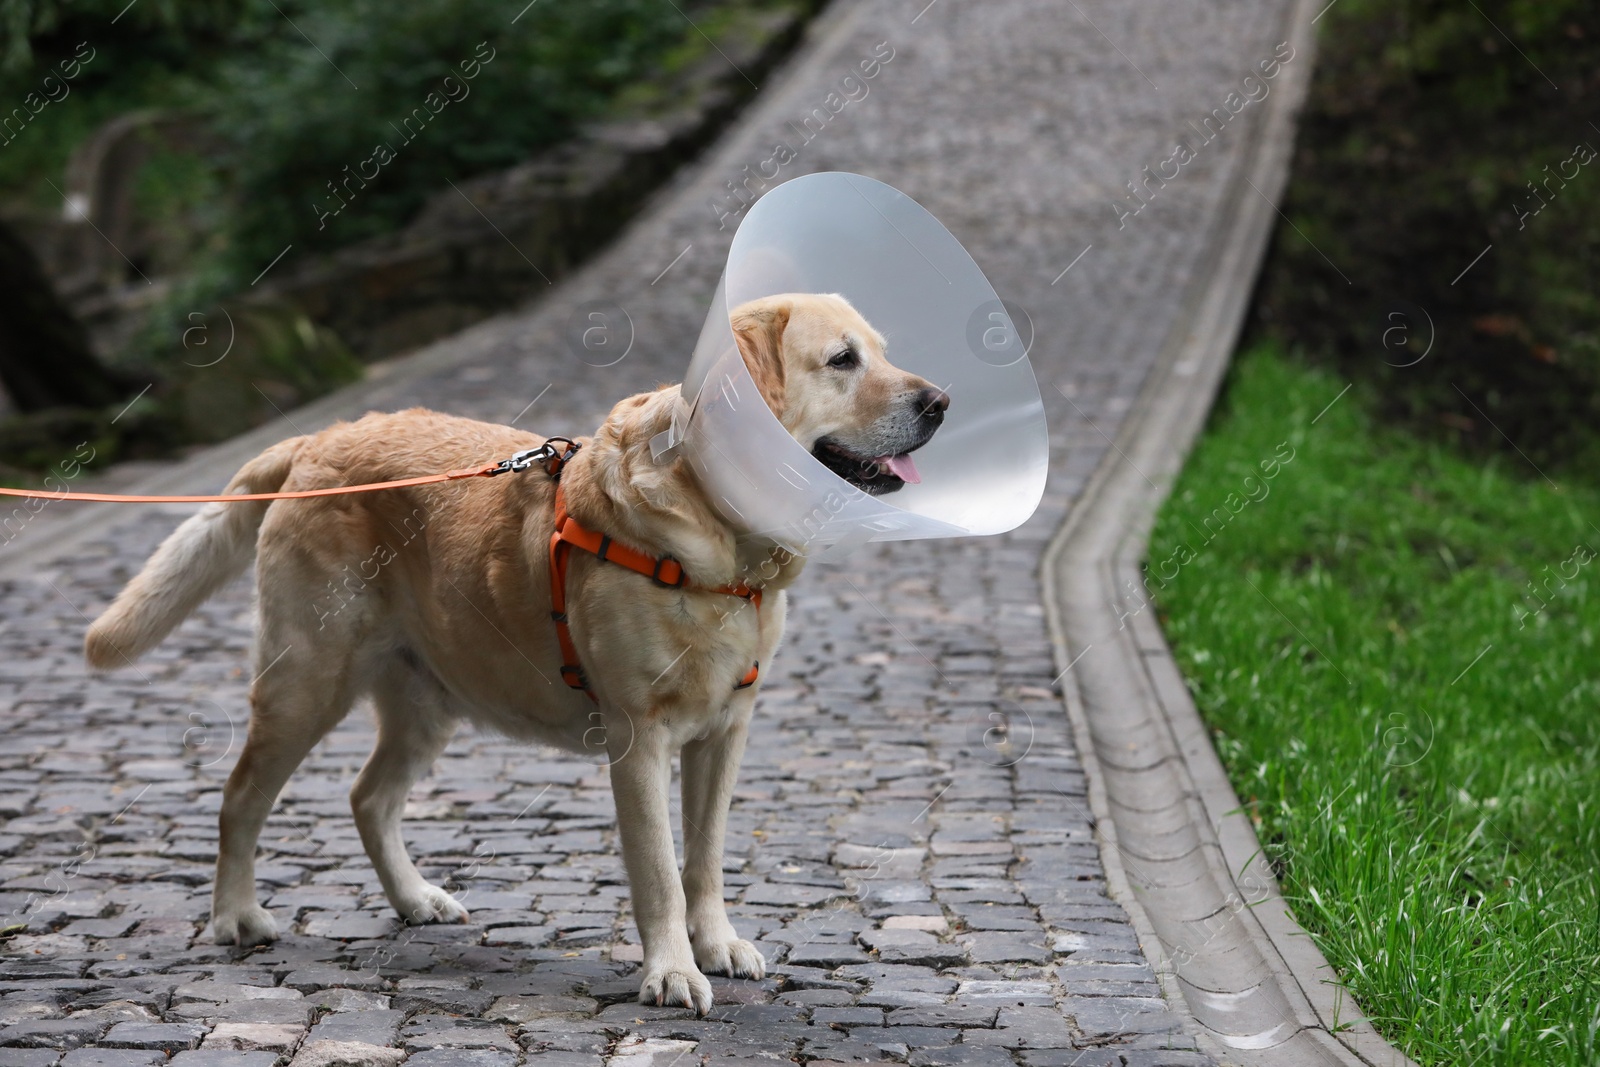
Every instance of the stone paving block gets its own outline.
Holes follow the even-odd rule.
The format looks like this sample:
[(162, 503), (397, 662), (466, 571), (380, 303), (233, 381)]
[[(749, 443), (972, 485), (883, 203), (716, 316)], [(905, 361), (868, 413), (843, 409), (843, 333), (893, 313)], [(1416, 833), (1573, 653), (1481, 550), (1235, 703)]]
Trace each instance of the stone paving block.
[(209, 979), (177, 986), (171, 992), (171, 1003), (178, 1004), (194, 1001), (220, 1003), (247, 1000), (281, 1000), (300, 1001), (305, 995), (296, 989), (285, 987), (218, 982)]
[(100, 1040), (108, 1048), (158, 1049), (171, 1054), (196, 1047), (208, 1031), (206, 1026), (189, 1023), (123, 1022), (112, 1027)]
[(326, 987), (341, 987), (359, 990), (373, 991), (387, 989), (388, 983), (377, 974), (366, 970), (355, 970), (322, 963), (310, 963), (291, 970), (282, 981), (283, 985), (308, 994), (317, 992)]
[(804, 1020), (806, 1013), (804, 1009), (796, 1006), (778, 1003), (748, 1003), (726, 1004), (714, 1003), (713, 1008), (706, 1018), (713, 1021), (731, 1021), (760, 1028), (773, 1027), (788, 1023), (798, 1023)]
[(865, 962), (870, 958), (862, 948), (850, 942), (806, 942), (790, 946), (784, 954), (784, 962), (797, 966), (830, 969), (852, 963)]
[(1054, 997), (1050, 983), (1043, 980), (1010, 980), (972, 979), (961, 981), (956, 991), (956, 1000), (963, 1002), (994, 1002), (1001, 1005), (1014, 1006), (1050, 1006), (1054, 1004)]
[(963, 1044), (946, 1048), (913, 1051), (908, 1062), (914, 1067), (1015, 1067), (1015, 1062), (1007, 1051), (1001, 1048), (977, 1046)]
[(13, 1000), (8, 996), (4, 1002), (0, 1002), (0, 1026), (8, 1026), (31, 1021), (61, 1018), (65, 1013), (59, 1000), (52, 995), (38, 1001), (26, 993), (22, 995), (25, 999)]
[(423, 1052), (411, 1054), (405, 1061), (418, 1067), (515, 1067), (518, 1057), (511, 1053), (504, 1053), (484, 1048), (433, 1048)]
[(313, 1005), (304, 1000), (268, 999), (252, 999), (214, 1004), (195, 1002), (174, 1007), (166, 1013), (170, 1021), (193, 1021), (214, 1025), (230, 1022), (276, 1025), (307, 1026), (314, 1012)]
[(295, 1025), (227, 1022), (216, 1025), (202, 1042), (201, 1049), (205, 1051), (215, 1050), (287, 1052), (293, 1049), (307, 1033), (303, 1026)]
[(850, 895), (845, 889), (782, 883), (761, 882), (750, 885), (742, 892), (743, 903), (776, 906), (814, 907)]
[(32, 1020), (12, 1025), (0, 1031), (0, 1046), (15, 1046), (64, 1050), (75, 1049), (98, 1040), (113, 1024), (111, 1020), (88, 1017), (69, 1019), (49, 1020)]
[(963, 927), (970, 931), (1017, 931), (1031, 933), (1040, 932), (1041, 924), (1031, 908), (1010, 906), (985, 905), (960, 905), (951, 909), (959, 916)]
[(880, 960), (885, 962), (942, 967), (956, 965), (967, 960), (966, 948), (958, 944), (940, 942), (932, 934), (919, 930), (897, 929), (864, 931), (860, 936), (861, 941), (875, 952)]
[(547, 926), (533, 926), (523, 925), (497, 927), (489, 931), (484, 944), (491, 946), (506, 946), (537, 947), (548, 943), (556, 933), (555, 927)]
[(1153, 971), (1147, 963), (1126, 964), (1077, 962), (1069, 961), (1056, 968), (1057, 977), (1065, 984), (1095, 981), (1154, 983), (1156, 979)]
[(481, 990), (461, 989), (414, 989), (395, 992), (391, 997), (391, 1004), (394, 1010), (405, 1012), (421, 1012), (481, 1016), (496, 1000), (493, 994)]
[(1066, 994), (1083, 997), (1159, 998), (1161, 989), (1155, 981), (1145, 982), (1130, 982), (1111, 980), (1092, 980), (1063, 982), (1062, 989)]
[(863, 1026), (881, 1027), (885, 1025), (885, 1011), (880, 1008), (854, 1007), (817, 1007), (811, 1011), (811, 1020), (814, 1025), (840, 1027)]
[(1152, 1011), (1153, 1004), (1160, 1001), (1154, 997), (1068, 997), (1061, 1001), (1059, 1010), (1073, 1019), (1086, 1040), (1101, 1042), (1147, 1033), (1162, 1033), (1180, 1028), (1181, 1019), (1171, 1013)]
[[(0, 1048), (0, 1067), (51, 1067), (63, 1058), (59, 1050), (38, 1048)], [(101, 1067), (94, 1064), (85, 1064), (80, 1067)], [(140, 1065), (130, 1065), (130, 1067), (140, 1067)], [(104, 1067), (115, 1067), (109, 1064)]]
[(394, 934), (400, 927), (398, 919), (364, 912), (315, 912), (304, 923), (306, 935), (314, 937), (324, 937), (347, 941), (371, 938), (385, 938)]
[(805, 1043), (804, 1055), (818, 1057), (808, 1061), (811, 1065), (902, 1062), (908, 1051), (900, 1043), (887, 1041), (876, 1042), (864, 1039), (861, 1035), (840, 1032)]
[(518, 1029), (517, 1040), (530, 1055), (541, 1055), (550, 1051), (582, 1053), (598, 1053), (608, 1049), (613, 1040), (610, 1031), (603, 1028), (585, 1029), (569, 1024), (569, 1028), (557, 1031), (533, 1029), (526, 1025)]
[(993, 1030), (964, 1030), (962, 1036), (963, 1044), (997, 1046), (1014, 1049), (1033, 1048), (1073, 1048), (1073, 1036), (1065, 1016), (1053, 1007), (1025, 1007), (1001, 1007)]
[(1088, 1048), (1084, 1049), (1025, 1049), (1020, 1051), (1021, 1062), (1027, 1067), (1123, 1067), (1122, 1055), (1114, 1048)]
[(171, 1067), (273, 1067), (279, 1057), (276, 1052), (239, 1050), (203, 1049), (179, 1052), (169, 1062)]
[(513, 1038), (501, 1031), (479, 1030), (444, 1030), (422, 1031), (403, 1037), (403, 1047), (412, 1055), (431, 1050), (454, 1050), (459, 1049), (501, 1051), (509, 1054), (520, 1051), (520, 1046)]
[(1123, 1053), (1125, 1067), (1206, 1067), (1212, 1062), (1209, 1057), (1197, 1052), (1180, 1050), (1130, 1050)]
[(1042, 932), (1027, 933), (995, 932), (986, 932), (964, 935), (957, 940), (966, 948), (970, 960), (974, 963), (1016, 962), (1029, 963), (1047, 963), (1054, 959), (1054, 953), (1043, 944)]
[(143, 1010), (151, 1017), (157, 1017), (170, 1006), (170, 993), (159, 988), (143, 989), (121, 985), (86, 993), (72, 1001), (70, 1007), (72, 1013), (90, 1011), (105, 1008), (130, 1007)]
[(526, 1023), (538, 1019), (574, 1019), (591, 1017), (600, 1010), (599, 1002), (592, 998), (581, 996), (563, 996), (534, 994), (505, 996), (498, 998), (485, 1014), (486, 1018), (516, 1023)]
[(606, 1067), (667, 1067), (691, 1059), (698, 1043), (693, 1041), (658, 1038), (640, 1039), (636, 1037), (628, 1037), (619, 1042)]
[(307, 1001), (316, 1007), (335, 1013), (370, 1010), (383, 1010), (389, 1008), (389, 997), (385, 995), (366, 991), (342, 988), (316, 990), (305, 995)]
[(0, 980), (11, 981), (69, 979), (80, 977), (90, 965), (90, 960), (69, 960), (20, 959), (0, 957)]
[(60, 1058), (61, 1067), (150, 1067), (168, 1063), (167, 1052), (151, 1049), (80, 1048), (68, 1052)]
[(1000, 1010), (997, 1006), (965, 1005), (920, 1006), (896, 1008), (889, 1012), (886, 1021), (888, 1026), (937, 1026), (992, 1027)]
[(392, 1044), (406, 1015), (404, 1011), (392, 1009), (368, 1009), (331, 1014), (321, 1019), (311, 1030), (309, 1040), (320, 1040), (385, 1045)]
[(290, 1067), (396, 1067), (407, 1058), (404, 1050), (356, 1042), (347, 1042), (314, 1040), (302, 1045), (291, 1062)]
[(72, 922), (61, 931), (65, 935), (100, 939), (125, 937), (137, 924), (137, 918), (124, 916), (119, 918), (107, 919), (95, 918), (79, 919)]

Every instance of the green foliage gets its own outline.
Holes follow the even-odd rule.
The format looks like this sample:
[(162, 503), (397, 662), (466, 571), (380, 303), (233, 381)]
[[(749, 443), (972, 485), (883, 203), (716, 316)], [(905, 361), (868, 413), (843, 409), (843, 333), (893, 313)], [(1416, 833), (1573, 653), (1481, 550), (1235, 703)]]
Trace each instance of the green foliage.
[[(1590, 470), (1600, 457), (1586, 428), (1600, 418), (1600, 227), (1600, 162), (1570, 163), (1579, 144), (1600, 151), (1600, 8), (1586, 0), (1341, 0), (1326, 16), (1284, 211), (1300, 230), (1281, 225), (1263, 274), (1251, 333), (1297, 348), (1375, 386), (1384, 416), (1483, 448), (1506, 449), (1507, 437), (1543, 464)], [(1401, 323), (1416, 343), (1402, 349), (1388, 327)], [(1426, 360), (1406, 367), (1432, 336), (1435, 345)]]
[(238, 5), (220, 0), (145, 0), (131, 5), (125, 0), (0, 0), (0, 28), (5, 46), (0, 51), (0, 73), (9, 74), (29, 70), (35, 62), (35, 42), (42, 43), (47, 54), (51, 51), (50, 45), (64, 39), (163, 44), (190, 43), (236, 33), (242, 21), (255, 17), (260, 22), (265, 4)]
[[(47, 207), (58, 199), (39, 175), (60, 174), (70, 148), (112, 115), (138, 107), (157, 107), (195, 115), (217, 144), (193, 155), (211, 174), (184, 173), (185, 184), (213, 202), (219, 255), (237, 281), (246, 281), (291, 242), (303, 251), (325, 250), (399, 227), (448, 182), (514, 164), (571, 135), (580, 124), (601, 115), (622, 90), (703, 47), (702, 39), (674, 6), (653, 0), (537, 1), (522, 11), (497, 0), (335, 0), (329, 3), (245, 0), (237, 4), (142, 0), (112, 25), (126, 0), (88, 0), (70, 5), (52, 0), (0, 0), (0, 23), (32, 30), (15, 36), (0, 74), (0, 93), (19, 100), (84, 40), (97, 51), (67, 97), (44, 111), (14, 142), (0, 149), (0, 188)], [(704, 5), (686, 5), (691, 17), (705, 19)], [(371, 163), (380, 144), (391, 161)]]
[[(1234, 783), (1277, 862), (1291, 906), (1382, 1032), (1422, 1064), (1586, 1067), (1600, 1061), (1600, 838), (1594, 799), (1600, 795), (1600, 685), (1592, 669), (1600, 615), (1600, 490), (1573, 483), (1556, 490), (1518, 456), (1469, 463), (1451, 447), (1373, 425), (1371, 391), (1360, 385), (1335, 402), (1347, 380), (1291, 362), (1269, 347), (1241, 357), (1222, 406), (1157, 521), (1149, 558), (1164, 562), (1186, 544), (1194, 556), (1178, 570), (1152, 568), (1169, 637)], [(1203, 529), (1204, 520), (1286, 443), (1295, 452), (1265, 493), (1218, 529)]]
[[(305, 248), (329, 248), (396, 227), (450, 180), (514, 163), (569, 135), (579, 121), (597, 114), (618, 87), (645, 74), (653, 57), (688, 29), (672, 6), (643, 0), (590, 0), (582, 4), (534, 4), (513, 27), (509, 5), (478, 0), (441, 4), (434, 0), (346, 0), (295, 15), (296, 24), (318, 47), (280, 36), (256, 51), (238, 54), (223, 65), (224, 92), (209, 109), (232, 150), (229, 161), (239, 193), (235, 256), (242, 269), (265, 264), (291, 241)], [(394, 158), (380, 167), (380, 145)]]
[[(486, 0), (237, 0), (0, 0), (0, 99), (19, 104), (51, 78), (52, 100), (0, 141), (0, 193), (9, 208), (44, 216), (59, 213), (62, 176), (71, 150), (117, 114), (146, 109), (191, 120), (169, 123), (134, 185), (136, 256), (146, 270), (175, 284), (114, 362), (160, 384), (117, 425), (128, 439), (106, 444), (127, 450), (225, 436), (347, 381), (360, 370), (337, 340), (285, 309), (250, 311), (227, 301), (292, 243), (296, 259), (399, 228), (448, 183), (515, 164), (567, 138), (630, 91), (636, 104), (653, 76), (682, 68), (709, 53), (702, 29), (715, 34), (749, 13), (726, 3), (663, 4), (657, 0), (536, 0), (525, 5)], [(194, 351), (188, 340), (215, 339), (227, 314), (234, 315), (238, 347), (225, 363), (197, 373), (216, 348)], [(37, 459), (43, 428), (22, 428), (12, 453), (24, 463)], [(94, 56), (68, 77), (62, 65), (86, 48)], [(790, 0), (761, 0), (768, 9)]]

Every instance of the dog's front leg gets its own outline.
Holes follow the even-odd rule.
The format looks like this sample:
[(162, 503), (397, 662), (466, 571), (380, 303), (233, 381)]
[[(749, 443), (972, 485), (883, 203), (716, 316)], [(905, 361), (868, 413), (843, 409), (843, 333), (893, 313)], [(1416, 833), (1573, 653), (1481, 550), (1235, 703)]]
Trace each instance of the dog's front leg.
[[(712, 1000), (711, 985), (697, 968), (686, 928), (684, 893), (680, 884), (670, 822), (671, 743), (664, 728), (639, 716), (628, 730), (607, 730), (611, 755), (610, 773), (635, 919), (640, 932), (644, 955), (640, 1002), (689, 1006), (702, 1016), (710, 1011)], [(611, 738), (624, 735), (631, 745), (610, 745)]]
[(687, 926), (697, 964), (702, 972), (757, 979), (765, 976), (764, 958), (754, 944), (739, 938), (728, 919), (724, 904), (722, 863), (728, 811), (746, 739), (753, 700), (751, 696), (734, 723), (722, 731), (687, 743), (681, 753), (685, 861), (682, 878), (687, 910)]

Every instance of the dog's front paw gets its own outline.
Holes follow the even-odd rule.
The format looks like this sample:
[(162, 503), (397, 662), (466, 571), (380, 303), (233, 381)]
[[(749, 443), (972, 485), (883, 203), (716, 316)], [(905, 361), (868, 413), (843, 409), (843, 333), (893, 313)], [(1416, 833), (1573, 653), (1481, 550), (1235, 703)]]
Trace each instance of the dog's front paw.
[(446, 923), (464, 923), (469, 921), (469, 914), (466, 908), (450, 894), (438, 887), (425, 884), (413, 893), (409, 893), (393, 903), (401, 918), (411, 924)]
[(662, 1006), (682, 1006), (691, 1008), (699, 1015), (706, 1015), (711, 1008), (713, 996), (710, 982), (695, 967), (678, 964), (652, 965), (647, 963), (639, 998), (640, 1003)]
[(278, 939), (277, 927), (271, 913), (257, 904), (253, 904), (237, 912), (216, 914), (213, 919), (213, 939), (216, 944), (246, 947), (270, 943)]
[(703, 973), (723, 975), (734, 978), (762, 979), (765, 974), (765, 961), (759, 949), (749, 941), (733, 936), (731, 929), (725, 938), (695, 940), (694, 945), (696, 963)]

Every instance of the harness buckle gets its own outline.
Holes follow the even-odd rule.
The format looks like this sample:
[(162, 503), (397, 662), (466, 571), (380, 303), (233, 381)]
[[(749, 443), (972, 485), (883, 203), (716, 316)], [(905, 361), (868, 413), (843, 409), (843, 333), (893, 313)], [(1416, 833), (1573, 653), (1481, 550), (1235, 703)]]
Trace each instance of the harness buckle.
[[(685, 572), (680, 563), (674, 558), (670, 556), (662, 556), (656, 560), (654, 569), (650, 576), (652, 581), (659, 586), (667, 588), (677, 588), (685, 585)], [(667, 581), (660, 576), (663, 568), (668, 562), (678, 567), (676, 581)]]

